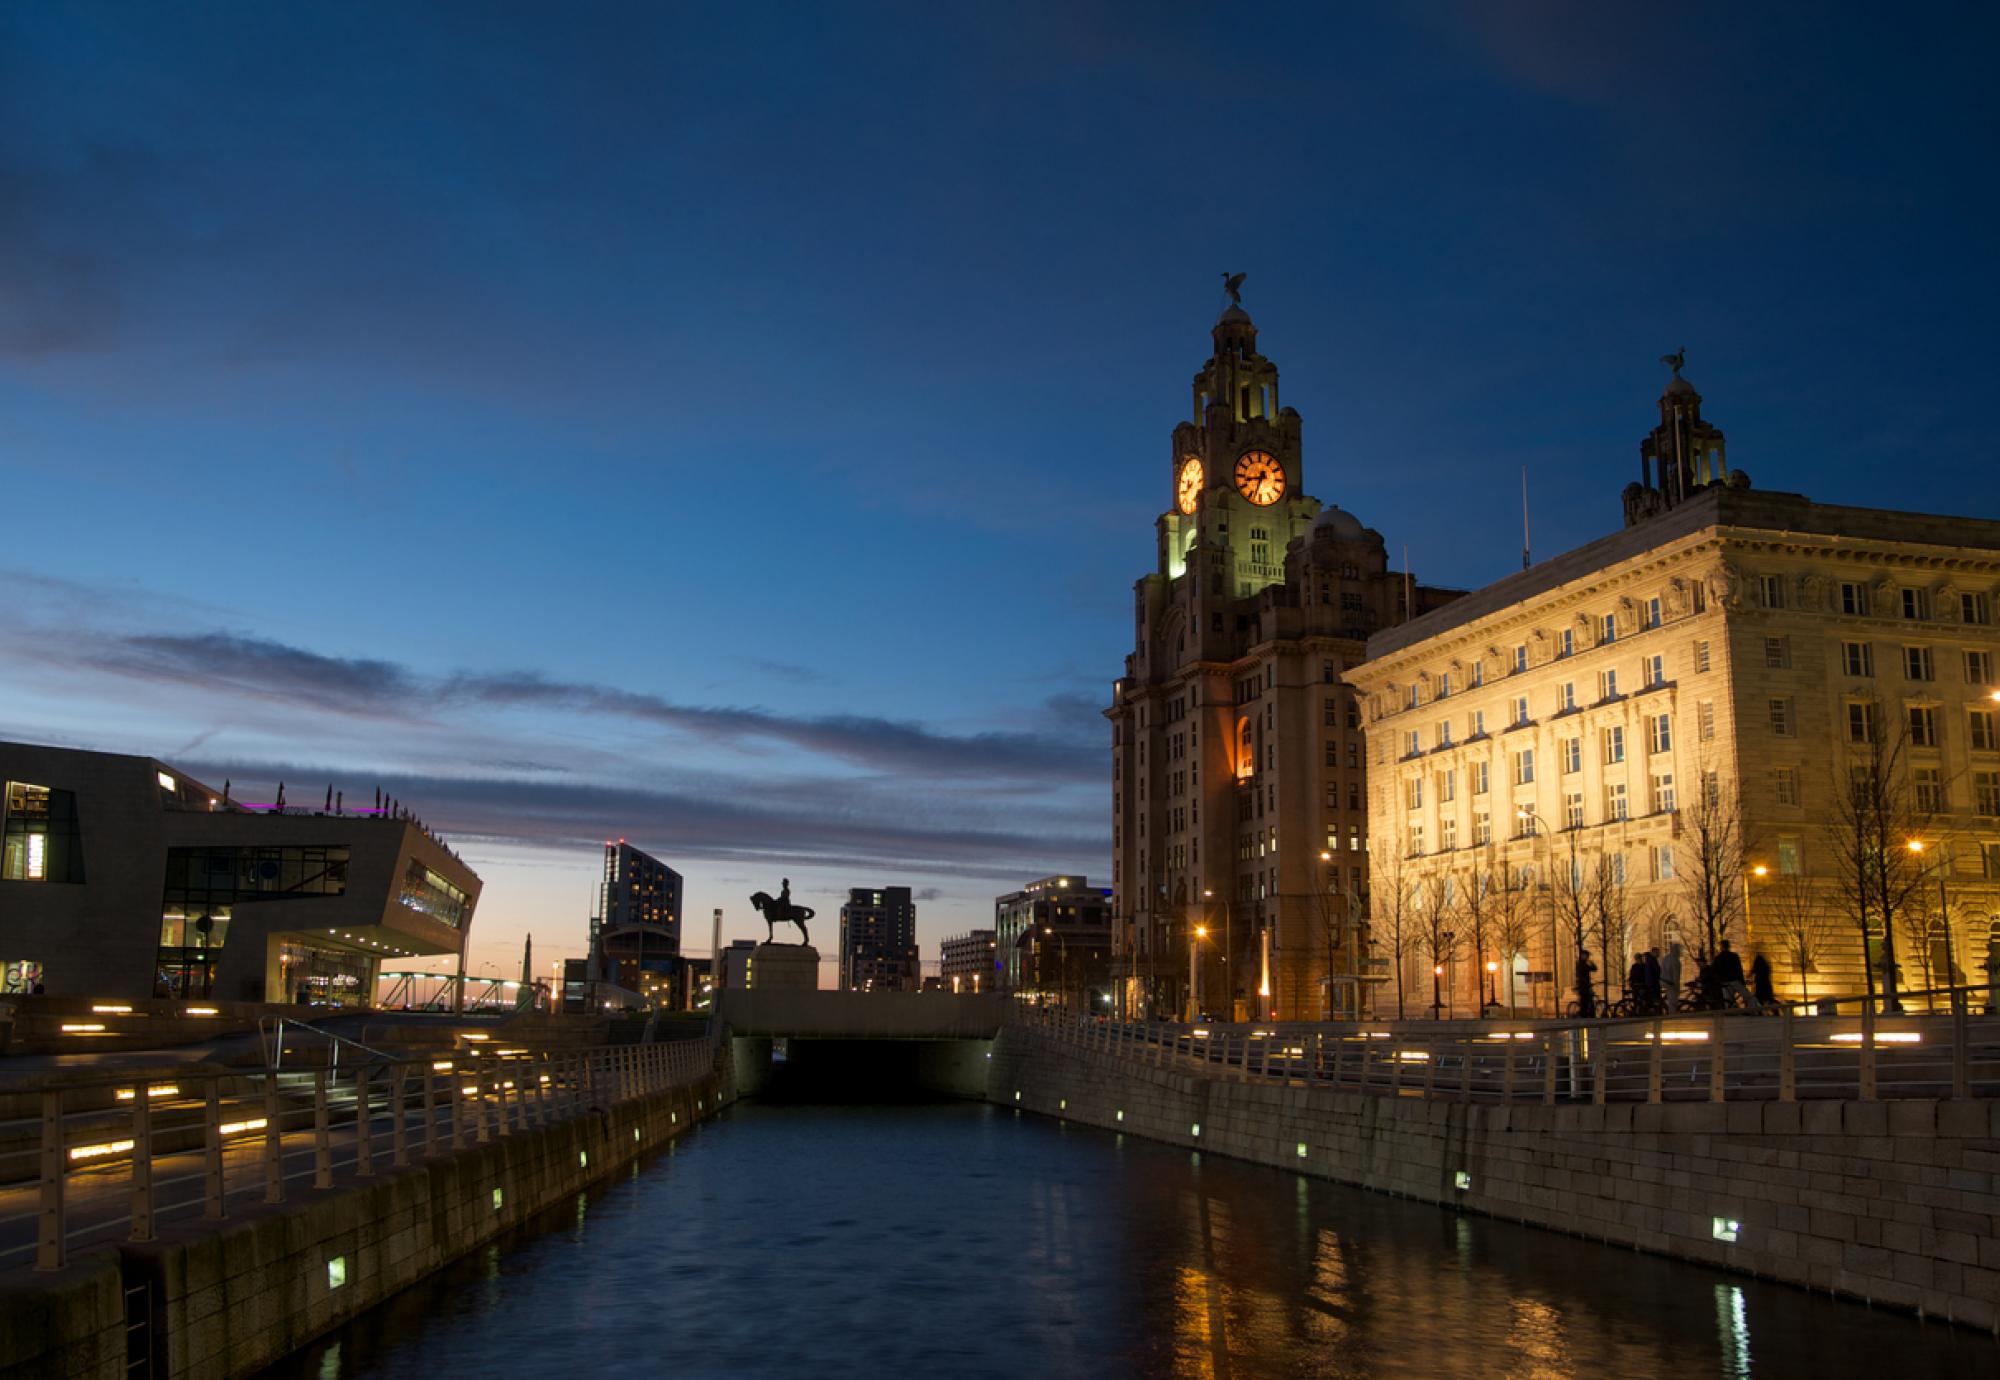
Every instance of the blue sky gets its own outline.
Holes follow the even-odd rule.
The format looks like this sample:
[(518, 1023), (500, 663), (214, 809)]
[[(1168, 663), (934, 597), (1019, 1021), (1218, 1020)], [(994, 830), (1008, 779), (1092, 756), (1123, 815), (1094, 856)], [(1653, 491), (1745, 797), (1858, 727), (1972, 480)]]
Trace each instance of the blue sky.
[(1993, 10), (1517, 4), (1241, 8), (1071, 3), (1009, 6), (18, 6), (0, 16), (0, 571), (0, 735), (157, 754), (214, 777), (365, 794), (386, 783), (458, 843), (487, 879), (474, 957), (504, 967), (529, 929), (545, 957), (579, 946), (601, 838), (625, 835), (685, 872), (691, 913), (752, 933), (745, 895), (784, 874), (828, 917), (846, 885), (914, 884), (926, 943), (981, 922), (995, 893), (1046, 872), (1108, 873), (1108, 765), (1099, 708), (1126, 649), (1129, 584), (1150, 566), (1168, 442), (1232, 269), (1306, 426), (1306, 490), (1361, 514), (1433, 582), (1479, 585), (1518, 564), (1518, 469), (1531, 468), (1537, 550), (1552, 555), (1612, 526), (1673, 347), (1756, 482), (1825, 500), (1993, 515), (1985, 439), (1996, 356)]

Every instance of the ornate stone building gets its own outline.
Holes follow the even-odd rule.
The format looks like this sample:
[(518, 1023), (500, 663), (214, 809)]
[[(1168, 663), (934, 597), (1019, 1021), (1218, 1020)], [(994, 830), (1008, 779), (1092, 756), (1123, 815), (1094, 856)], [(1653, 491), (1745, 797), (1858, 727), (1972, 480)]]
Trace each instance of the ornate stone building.
[(1193, 380), (1191, 418), (1173, 428), (1166, 459), (1166, 509), (1157, 521), (1157, 568), (1135, 584), (1134, 647), (1106, 714), (1113, 724), (1114, 866), (1113, 976), (1117, 1004), (1126, 1015), (1174, 1018), (1193, 1008), (1192, 975), (1202, 1011), (1310, 1019), (1355, 1006), (1364, 966), (1359, 938), (1367, 888), (1365, 795), (1359, 710), (1343, 674), (1362, 657), (1367, 635), (1452, 597), (1391, 571), (1382, 535), (1304, 493), (1300, 415), (1279, 402), (1278, 368), (1257, 350), (1257, 328), (1239, 305), (1229, 307), (1212, 330), (1214, 352)]
[[(1693, 961), (1723, 937), (1773, 963), (1780, 996), (1856, 992), (1882, 979), (1891, 944), (1904, 988), (1985, 979), (1990, 946), (2000, 944), (2000, 627), (2000, 522), (1818, 504), (1796, 494), (1757, 491), (1726, 462), (1721, 431), (1701, 418), (1701, 397), (1677, 370), (1660, 401), (1661, 423), (1642, 445), (1642, 480), (1624, 491), (1625, 530), (1508, 577), (1409, 624), (1377, 633), (1351, 677), (1367, 704), (1371, 832), (1380, 845), (1373, 898), (1376, 951), (1398, 961), (1409, 1015), (1430, 1010), (1432, 968), (1444, 968), (1438, 1003), (1445, 1014), (1471, 1014), (1483, 999), (1550, 1009), (1574, 1003), (1578, 941), (1598, 965), (1597, 995), (1619, 995), (1632, 951), (1679, 942)], [(1871, 798), (1875, 840), (1862, 840), (1856, 792)]]

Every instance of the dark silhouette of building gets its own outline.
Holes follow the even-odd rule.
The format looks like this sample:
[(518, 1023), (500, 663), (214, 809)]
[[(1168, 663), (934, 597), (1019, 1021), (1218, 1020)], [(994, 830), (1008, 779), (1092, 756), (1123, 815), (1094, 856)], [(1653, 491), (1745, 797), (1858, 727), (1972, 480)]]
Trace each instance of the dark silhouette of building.
[(853, 888), (840, 912), (840, 986), (847, 990), (882, 991), (920, 991), (920, 964), (915, 925), (915, 907), (909, 887)]
[(638, 993), (653, 989), (663, 1005), (684, 1006), (680, 957), (683, 881), (680, 875), (661, 861), (621, 840), (606, 842), (598, 914), (592, 921), (591, 945), (597, 978)]

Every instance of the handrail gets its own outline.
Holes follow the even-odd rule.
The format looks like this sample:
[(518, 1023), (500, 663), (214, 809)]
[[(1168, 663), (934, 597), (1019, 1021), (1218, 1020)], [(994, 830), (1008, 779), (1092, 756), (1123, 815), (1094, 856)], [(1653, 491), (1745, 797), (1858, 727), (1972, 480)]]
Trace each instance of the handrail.
[[(277, 1071), (281, 1066), (285, 1026), (293, 1026), (318, 1036), (330, 1042), (332, 1047), (328, 1068), (337, 1069), (339, 1048), (344, 1045), (361, 1051), (367, 1055), (382, 1061), (393, 1061), (396, 1056), (312, 1024), (283, 1016), (259, 1016), (259, 1028), (260, 1041), (264, 1042), (269, 1056), (267, 1061), (270, 1068)], [(272, 1026), (267, 1032), (266, 1022)]]
[(1157, 1066), (1196, 1065), (1221, 1077), (1487, 1102), (1688, 1102), (2000, 1098), (2000, 1018), (1970, 1015), (1961, 1003), (1952, 1015), (1877, 1015), (1866, 1005), (1859, 1016), (1805, 1016), (1787, 1008), (1768, 1021), (1714, 1012), (1583, 1022), (1348, 1022), (1329, 1024), (1127, 1024), (1081, 1020), (1054, 1012), (1024, 1013), (1025, 1024), (1078, 1049)]
[[(310, 1105), (300, 1105), (300, 1086), (281, 1087), (279, 1068), (177, 1075), (176, 1082), (201, 1085), (176, 1099), (178, 1104), (200, 1095), (198, 1149), (156, 1150), (155, 1126), (184, 1141), (195, 1129), (177, 1104), (177, 1124), (164, 1123), (147, 1076), (128, 1073), (43, 1089), (40, 1144), (34, 1151), (37, 1210), (0, 1218), (0, 1227), (33, 1215), (38, 1225), (33, 1239), (22, 1246), (0, 1246), (0, 1266), (31, 1250), (37, 1270), (61, 1269), (72, 1242), (128, 1222), (133, 1240), (151, 1240), (158, 1216), (199, 1206), (207, 1220), (225, 1219), (231, 1199), (260, 1191), (264, 1203), (284, 1202), (289, 1182), (309, 1175), (315, 1188), (333, 1187), (337, 1169), (368, 1180), (386, 1155), (394, 1168), (562, 1121), (593, 1117), (630, 1101), (696, 1082), (714, 1071), (720, 1045), (714, 1039), (690, 1039), (571, 1052), (461, 1052), (448, 1057), (390, 1057), (348, 1038), (307, 1026), (330, 1040), (383, 1058), (379, 1064), (311, 1070)], [(91, 1129), (94, 1140), (72, 1144), (63, 1121), (65, 1093), (111, 1086), (130, 1095), (129, 1122), (123, 1130)], [(67, 1229), (68, 1180), (95, 1183), (122, 1172), (130, 1176), (130, 1213)], [(154, 1178), (157, 1157), (198, 1154), (198, 1168)], [(192, 1196), (165, 1203), (160, 1190), (197, 1181), (204, 1187)], [(348, 1130), (337, 1161), (332, 1137), (336, 1125)], [(105, 1206), (101, 1191), (89, 1206)], [(387, 1122), (386, 1148), (379, 1128)]]

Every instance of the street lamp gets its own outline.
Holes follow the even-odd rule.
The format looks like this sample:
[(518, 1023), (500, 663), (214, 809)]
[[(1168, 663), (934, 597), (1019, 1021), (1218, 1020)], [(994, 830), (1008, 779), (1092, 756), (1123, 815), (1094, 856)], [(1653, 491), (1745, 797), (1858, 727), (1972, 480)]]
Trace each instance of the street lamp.
[(1208, 935), (1207, 927), (1199, 925), (1191, 928), (1189, 942), (1189, 1008), (1188, 1019), (1191, 1024), (1198, 1018), (1200, 1009), (1199, 990), (1198, 943)]
[[(1550, 963), (1551, 1017), (1561, 1017), (1560, 995), (1561, 989), (1559, 969), (1559, 939), (1555, 909), (1551, 901), (1549, 919), (1551, 939)], [(1528, 806), (1517, 806), (1516, 817), (1530, 826), (1530, 837), (1539, 839), (1543, 836), (1542, 821), (1535, 810)]]
[[(1224, 927), (1221, 959), (1226, 982), (1228, 1009), (1225, 1019), (1233, 1021), (1235, 1017), (1234, 1004), (1234, 975), (1228, 968), (1233, 937), (1233, 912), (1229, 900), (1225, 897), (1221, 902), (1224, 912)], [(1213, 889), (1205, 888), (1202, 893), (1205, 900), (1214, 903)], [(1205, 938), (1207, 929), (1203, 928), (1199, 931)]]
[(1060, 934), (1051, 926), (1044, 926), (1043, 935), (1055, 938), (1059, 947), (1059, 992), (1061, 999), (1061, 1004), (1067, 1007), (1068, 1003), (1066, 938)]
[[(1940, 917), (1945, 945), (1946, 987), (1955, 986), (1956, 970), (1953, 955), (1951, 927), (1946, 886), (1946, 870), (1949, 864), (1949, 852), (1941, 848), (1936, 866), (1939, 891)], [(1910, 853), (1921, 856), (1928, 846), (1920, 839), (1910, 838), (1906, 845)], [(1991, 697), (2000, 701), (2000, 691), (1995, 691)], [(1955, 993), (1951, 1000), (1955, 1007)]]
[(1488, 995), (1487, 1004), (1489, 1008), (1497, 1005), (1497, 972), (1499, 965), (1497, 960), (1490, 959), (1484, 964), (1488, 979)]

